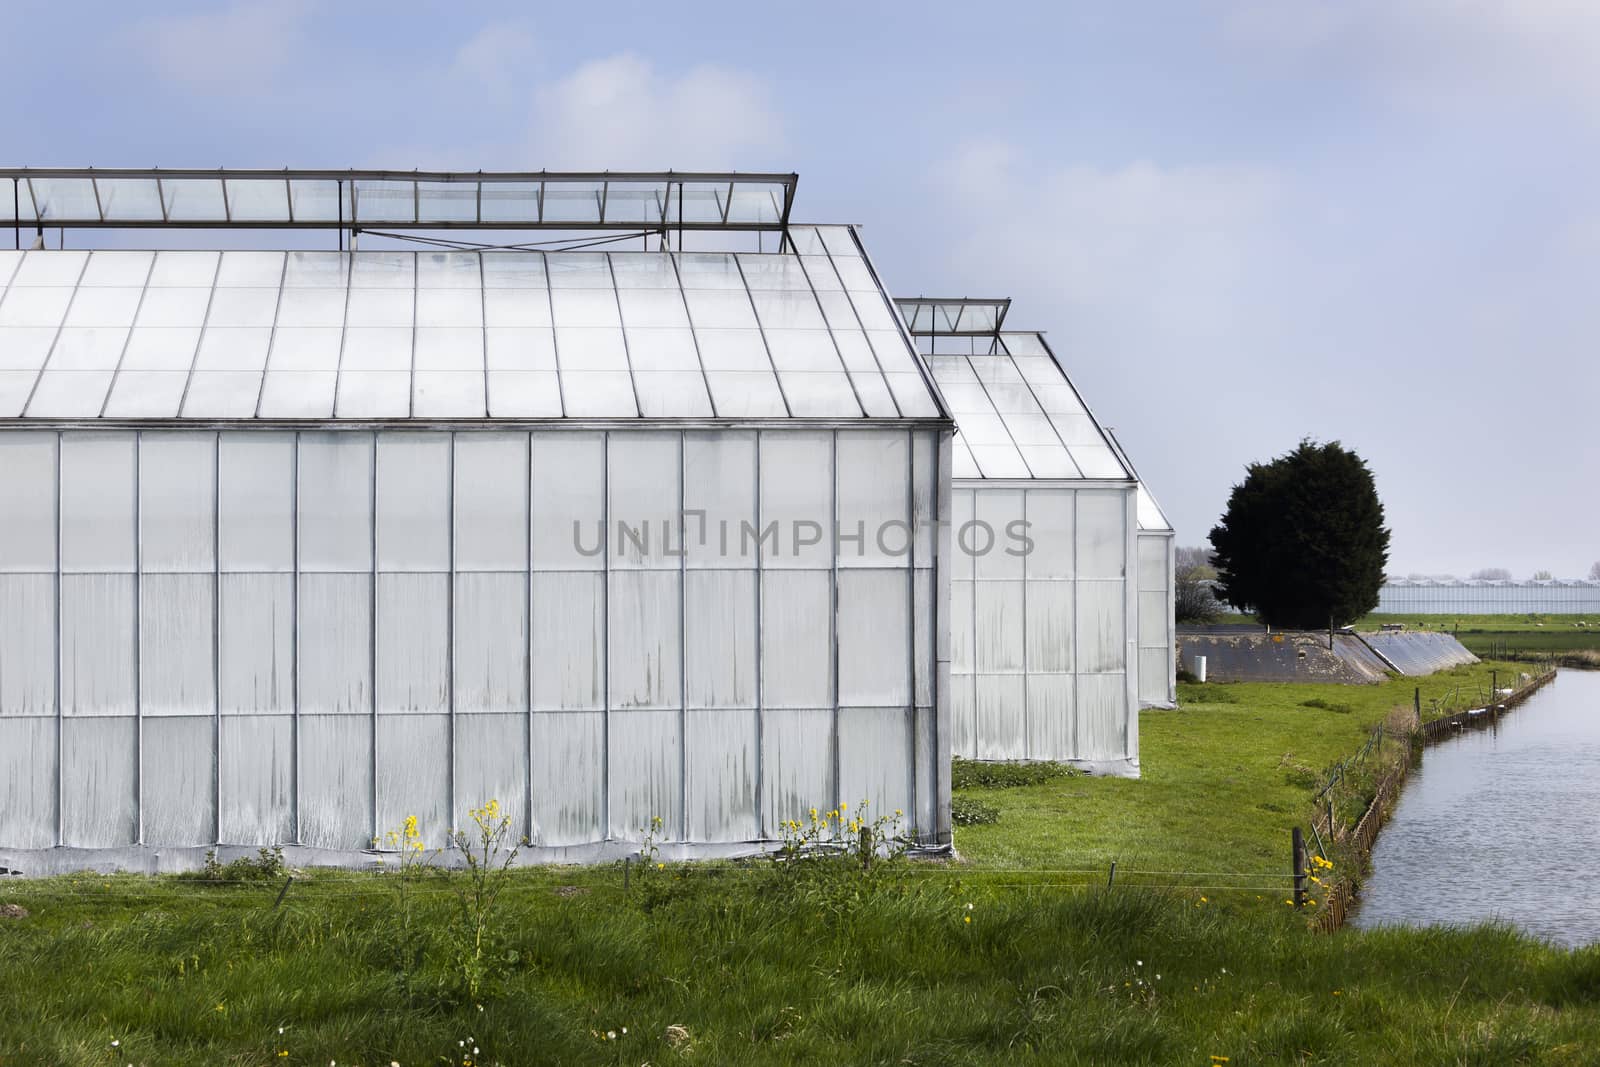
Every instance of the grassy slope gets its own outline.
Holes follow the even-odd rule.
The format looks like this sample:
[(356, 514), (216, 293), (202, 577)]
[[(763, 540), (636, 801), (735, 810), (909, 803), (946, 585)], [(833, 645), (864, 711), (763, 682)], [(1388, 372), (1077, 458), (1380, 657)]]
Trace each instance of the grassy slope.
[[(1488, 688), (1491, 669), (1498, 668), (1503, 682), (1514, 665), (1485, 663), (1422, 679), (1395, 679), (1375, 687), (1296, 684), (1181, 685), (1178, 710), (1144, 712), (1140, 719), (1142, 778), (1135, 780), (1073, 778), (1025, 788), (984, 792), (983, 801), (1002, 810), (1000, 823), (958, 829), (957, 846), (963, 857), (978, 865), (1105, 869), (1109, 863), (1165, 871), (1282, 871), (1288, 867), (1288, 833), (1293, 824), (1306, 825), (1309, 789), (1296, 782), (1295, 763), (1320, 772), (1361, 746), (1371, 729), (1394, 707), (1412, 704), (1413, 690), (1420, 686), (1425, 702), (1458, 686)], [(1302, 702), (1319, 699), (1340, 711), (1305, 707)]]
[[(1410, 696), (1410, 682), (1381, 687), (1241, 686), (1189, 689), (1185, 710), (1144, 714), (1144, 781), (1070, 779), (983, 795), (1005, 811), (1001, 824), (959, 833), (969, 867), (892, 869), (870, 883), (841, 871), (786, 885), (761, 870), (666, 869), (624, 898), (616, 869), (519, 871), (502, 907), (499, 951), (511, 961), (482, 1006), (461, 997), (450, 968), (451, 893), (441, 884), (423, 892), (410, 945), (424, 961), (407, 989), (393, 975), (398, 930), (388, 885), (368, 874), (313, 873), (275, 910), (276, 885), (213, 888), (167, 879), (92, 876), (0, 884), (0, 898), (25, 904), (28, 919), (0, 919), (0, 1064), (283, 1064), (794, 1063), (1205, 1063), (1215, 1054), (1237, 1065), (1265, 1063), (1600, 1063), (1600, 947), (1564, 953), (1502, 929), (1311, 934), (1281, 905), (1198, 900), (1198, 893), (1048, 889), (1023, 874), (1000, 880), (983, 865), (1051, 866), (1117, 857), (1169, 868), (1232, 861), (1221, 869), (1282, 868), (1286, 828), (1308, 794), (1278, 767), (1284, 752), (1317, 766), (1360, 744), (1363, 726)], [(1299, 707), (1310, 696), (1354, 705), (1349, 713)], [(668, 1026), (686, 1027), (687, 1042), (670, 1043)]]

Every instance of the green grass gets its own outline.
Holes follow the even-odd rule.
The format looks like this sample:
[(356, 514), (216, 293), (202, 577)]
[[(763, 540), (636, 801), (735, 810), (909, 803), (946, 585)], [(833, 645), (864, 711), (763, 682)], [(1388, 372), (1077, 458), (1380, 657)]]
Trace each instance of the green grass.
[(1416, 687), (1421, 689), (1426, 713), (1430, 699), (1487, 692), (1494, 669), (1503, 683), (1526, 666), (1483, 662), (1420, 679), (1397, 678), (1376, 686), (1274, 683), (1180, 684), (1177, 710), (1145, 710), (1140, 717), (1141, 778), (1137, 779), (1066, 778), (1035, 786), (975, 793), (1001, 813), (996, 824), (957, 829), (956, 844), (963, 857), (978, 866), (1078, 869), (1106, 869), (1113, 860), (1122, 867), (1166, 871), (1287, 871), (1290, 827), (1307, 824), (1309, 799), (1324, 770), (1359, 748), (1375, 726), (1396, 707), (1410, 707)]
[[(0, 899), (25, 906), (27, 918), (0, 918), (0, 1067), (25, 1064), (546, 1064), (1171, 1064), (1384, 1063), (1600, 1063), (1600, 947), (1564, 952), (1502, 927), (1313, 934), (1275, 894), (1138, 888), (1132, 875), (1114, 889), (1073, 887), (1043, 870), (1119, 863), (1119, 870), (1287, 871), (1287, 827), (1306, 819), (1310, 776), (1351, 753), (1392, 706), (1410, 702), (1411, 681), (1372, 687), (1289, 685), (1183, 686), (1181, 710), (1144, 712), (1141, 781), (1059, 776), (1035, 784), (962, 791), (1001, 811), (1000, 822), (956, 831), (963, 863), (884, 863), (870, 871), (826, 862), (783, 875), (766, 862), (636, 870), (626, 894), (618, 867), (515, 871), (495, 922), (497, 974), (479, 999), (464, 998), (457, 974), (454, 895), (441, 875), (420, 884), (409, 936), (398, 918), (391, 875), (306, 872), (276, 909), (277, 882), (216, 885), (194, 880), (94, 875), (0, 883)], [(1475, 668), (1424, 682), (1425, 692), (1477, 682)], [(398, 959), (420, 960), (402, 979)]]

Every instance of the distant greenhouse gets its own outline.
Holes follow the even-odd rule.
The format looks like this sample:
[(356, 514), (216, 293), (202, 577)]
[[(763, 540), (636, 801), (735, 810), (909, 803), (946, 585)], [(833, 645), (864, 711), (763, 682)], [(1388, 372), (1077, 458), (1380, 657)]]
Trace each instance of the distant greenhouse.
[(1600, 581), (1572, 579), (1524, 580), (1396, 579), (1387, 582), (1381, 589), (1377, 614), (1455, 615), (1588, 614), (1600, 613)]

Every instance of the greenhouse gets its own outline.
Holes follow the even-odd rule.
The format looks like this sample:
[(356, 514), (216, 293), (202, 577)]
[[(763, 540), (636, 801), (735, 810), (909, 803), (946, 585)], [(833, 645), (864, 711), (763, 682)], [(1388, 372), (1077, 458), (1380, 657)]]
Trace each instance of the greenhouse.
[[(1136, 494), (1136, 543), (1138, 598), (1138, 682), (1140, 707), (1176, 707), (1177, 634), (1176, 629), (1175, 531), (1146, 483), (1139, 478)], [(1107, 436), (1131, 473), (1138, 479), (1137, 470), (1113, 430), (1107, 426)]]
[(953, 753), (979, 760), (1064, 760), (1103, 773), (1137, 775), (1141, 645), (1137, 479), (1110, 438), (1083, 402), (1041, 333), (1012, 331), (1005, 324), (1009, 300), (919, 298), (897, 302), (959, 427), (953, 457), (951, 649)]
[[(841, 803), (895, 813), (927, 848), (950, 843), (948, 642), (939, 638), (949, 587), (951, 421), (853, 228), (791, 224), (794, 175), (24, 171), (1, 171), (18, 250), (0, 251), (0, 575), (0, 864), (31, 873), (97, 864), (152, 870), (195, 865), (208, 847), (287, 845), (293, 862), (360, 862), (375, 837), (415, 814), (432, 845), (491, 797), (512, 814), (532, 860), (592, 860), (634, 852), (649, 827), (667, 855), (724, 855), (771, 847), (782, 820)], [(1096, 544), (1091, 574), (1123, 557)], [(100, 230), (145, 231), (119, 234), (116, 248), (92, 248)]]
[(1448, 615), (1600, 614), (1600, 581), (1571, 579), (1527, 580), (1390, 579), (1381, 587), (1376, 614)]

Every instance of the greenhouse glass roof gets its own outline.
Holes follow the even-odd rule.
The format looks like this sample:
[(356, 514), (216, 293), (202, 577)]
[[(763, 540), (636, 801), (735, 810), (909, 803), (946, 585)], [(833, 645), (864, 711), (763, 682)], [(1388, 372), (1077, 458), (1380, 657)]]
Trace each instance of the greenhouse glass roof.
[(923, 354), (957, 424), (952, 472), (957, 479), (1107, 479), (1125, 481), (1133, 477), (1039, 333), (999, 332), (984, 338), (964, 338), (940, 343), (934, 351)]
[(900, 298), (895, 301), (904, 317), (910, 332), (919, 336), (992, 336), (1001, 331), (1011, 299), (948, 299)]
[(507, 229), (780, 229), (786, 225), (798, 177), (794, 174), (682, 173), (475, 172), (256, 170), (130, 170), (1, 168), (0, 223), (70, 228), (193, 227)]
[[(784, 253), (542, 251), (0, 251), (0, 419), (282, 419), (943, 418), (943, 412), (906, 334), (849, 227), (793, 227)], [(1079, 406), (1057, 400), (1069, 425)]]

